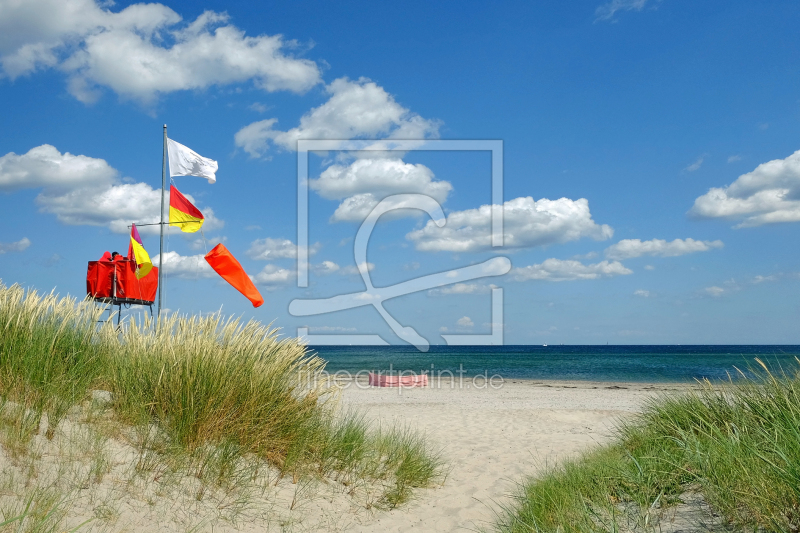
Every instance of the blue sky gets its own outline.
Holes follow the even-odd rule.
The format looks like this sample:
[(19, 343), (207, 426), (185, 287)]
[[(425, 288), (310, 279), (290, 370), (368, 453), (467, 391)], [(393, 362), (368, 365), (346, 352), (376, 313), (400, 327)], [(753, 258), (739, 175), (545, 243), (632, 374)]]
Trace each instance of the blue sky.
[[(795, 2), (628, 0), (569, 2), (447, 3), (191, 2), (98, 4), (92, 0), (0, 0), (0, 280), (82, 296), (87, 262), (110, 250), (127, 250), (126, 224), (157, 218), (163, 123), (171, 138), (220, 163), (216, 185), (194, 177), (175, 177), (175, 183), (207, 216), (204, 235), (169, 232), (165, 307), (188, 312), (222, 311), (274, 323), (290, 335), (304, 325), (313, 333), (379, 334), (390, 343), (401, 343), (372, 306), (312, 317), (292, 317), (287, 308), (293, 299), (328, 297), (365, 288), (355, 269), (352, 240), (366, 212), (386, 195), (403, 192), (428, 194), (441, 203), (448, 220), (441, 230), (418, 212), (403, 211), (375, 227), (368, 254), (374, 285), (383, 286), (501, 256), (511, 259), (511, 273), (395, 298), (384, 305), (401, 324), (414, 327), (433, 344), (443, 343), (441, 334), (490, 332), (490, 284), (504, 289), (505, 343), (591, 344), (797, 343), (800, 287), (800, 151), (800, 13)], [(502, 249), (486, 246), (489, 225), (480, 208), (491, 204), (490, 158), (487, 152), (444, 153), (416, 151), (368, 156), (343, 150), (310, 156), (310, 284), (296, 287), (295, 268), (297, 177), (296, 140), (303, 139), (402, 139), (417, 149), (430, 139), (498, 139), (503, 141), (506, 244)], [(205, 267), (201, 255), (221, 240), (239, 258), (267, 301), (258, 310)], [(158, 256), (158, 236), (143, 234), (146, 250)]]

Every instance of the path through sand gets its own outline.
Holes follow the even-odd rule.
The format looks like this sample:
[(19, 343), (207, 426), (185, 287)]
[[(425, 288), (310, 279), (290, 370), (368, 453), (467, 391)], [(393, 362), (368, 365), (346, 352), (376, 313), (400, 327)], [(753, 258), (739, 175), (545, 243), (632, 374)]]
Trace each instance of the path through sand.
[(609, 440), (615, 422), (641, 409), (645, 400), (661, 393), (676, 392), (688, 388), (682, 385), (570, 382), (507, 381), (500, 389), (451, 388), (445, 384), (438, 388), (414, 389), (387, 389), (348, 387), (343, 396), (343, 404), (363, 408), (372, 420), (383, 424), (400, 422), (425, 432), (432, 441), (441, 447), (451, 470), (443, 487), (420, 492), (416, 500), (400, 509), (378, 514), (361, 525), (353, 525), (351, 530), (360, 532), (449, 531), (476, 530), (490, 526), (500, 503), (509, 503), (508, 495), (525, 476), (539, 472), (543, 466)]

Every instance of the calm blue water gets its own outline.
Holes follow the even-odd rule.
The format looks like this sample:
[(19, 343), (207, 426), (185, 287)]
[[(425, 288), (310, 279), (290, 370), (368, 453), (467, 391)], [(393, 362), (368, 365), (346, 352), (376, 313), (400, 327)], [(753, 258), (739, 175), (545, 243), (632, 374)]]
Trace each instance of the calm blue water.
[(429, 352), (423, 353), (410, 346), (315, 346), (311, 349), (328, 362), (327, 372), (347, 371), (353, 374), (360, 371), (388, 371), (390, 367), (394, 370), (431, 371), (433, 365), (433, 375), (446, 370), (455, 372), (462, 366), (466, 377), (486, 373), (490, 376), (498, 374), (507, 379), (543, 379), (656, 382), (679, 382), (702, 378), (714, 379), (727, 379), (727, 372), (735, 373), (735, 367), (745, 370), (759, 358), (772, 367), (794, 371), (798, 366), (794, 356), (800, 356), (800, 346), (757, 345), (725, 346), (470, 346), (461, 347), (432, 346)]

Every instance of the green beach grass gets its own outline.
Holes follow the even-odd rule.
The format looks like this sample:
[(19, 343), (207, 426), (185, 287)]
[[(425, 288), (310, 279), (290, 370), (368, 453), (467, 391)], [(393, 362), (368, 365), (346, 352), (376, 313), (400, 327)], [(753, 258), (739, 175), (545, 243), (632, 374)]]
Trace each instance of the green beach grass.
[[(403, 427), (372, 428), (360, 413), (340, 411), (336, 389), (316, 378), (325, 365), (294, 338), (279, 339), (277, 330), (254, 321), (246, 322), (218, 315), (192, 316), (169, 315), (158, 323), (129, 321), (118, 331), (111, 322), (98, 322), (102, 310), (89, 302), (0, 285), (0, 443), (8, 457), (24, 457), (35, 435), (53, 439), (63, 419), (91, 399), (94, 391), (107, 391), (111, 416), (103, 416), (104, 432), (134, 444), (139, 453), (138, 471), (162, 470), (191, 475), (209, 486), (230, 488), (254, 480), (265, 465), (296, 483), (308, 478), (328, 479), (371, 495), (365, 505), (389, 509), (410, 500), (416, 488), (431, 486), (443, 477), (443, 460), (421, 436)], [(50, 494), (53, 509), (62, 500)], [(0, 522), (14, 518), (3, 511)]]
[(661, 518), (673, 513), (688, 496), (701, 497), (719, 518), (720, 525), (738, 530), (791, 532), (800, 530), (800, 374), (781, 370), (773, 372), (756, 359), (761, 368), (735, 381), (714, 385), (706, 381), (700, 390), (683, 395), (651, 400), (640, 415), (620, 426), (615, 442), (552, 468), (521, 486), (515, 504), (504, 508), (495, 529), (502, 532), (661, 531)]

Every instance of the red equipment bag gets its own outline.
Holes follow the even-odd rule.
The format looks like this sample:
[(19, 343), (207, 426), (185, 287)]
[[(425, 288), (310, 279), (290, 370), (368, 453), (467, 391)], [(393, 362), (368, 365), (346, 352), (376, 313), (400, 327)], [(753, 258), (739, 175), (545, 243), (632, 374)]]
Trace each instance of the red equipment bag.
[(149, 305), (155, 302), (158, 283), (158, 268), (154, 266), (148, 274), (140, 280), (136, 278), (136, 266), (134, 260), (119, 260), (114, 262), (104, 261), (88, 261), (87, 278), (87, 294), (94, 299), (115, 304), (125, 303)]

